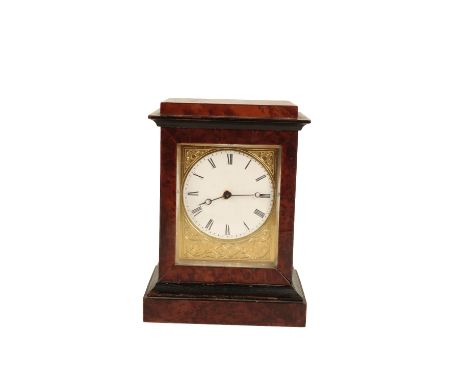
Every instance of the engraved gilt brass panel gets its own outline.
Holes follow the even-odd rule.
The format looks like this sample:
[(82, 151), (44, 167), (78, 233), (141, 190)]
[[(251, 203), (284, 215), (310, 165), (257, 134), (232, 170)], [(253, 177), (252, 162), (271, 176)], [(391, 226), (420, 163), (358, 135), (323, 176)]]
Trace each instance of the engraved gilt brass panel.
[[(280, 179), (281, 147), (270, 145), (234, 145), (178, 144), (177, 151), (177, 199), (176, 256), (176, 265), (186, 265), (273, 268), (277, 265), (278, 243), (278, 228), (280, 188), (279, 179)], [(183, 187), (186, 177), (190, 170), (199, 160), (219, 150), (230, 150), (242, 152), (251, 156), (265, 168), (271, 178), (274, 188), (273, 202), (270, 214), (264, 223), (255, 231), (245, 237), (227, 240), (210, 236), (198, 229), (189, 218), (183, 204)]]

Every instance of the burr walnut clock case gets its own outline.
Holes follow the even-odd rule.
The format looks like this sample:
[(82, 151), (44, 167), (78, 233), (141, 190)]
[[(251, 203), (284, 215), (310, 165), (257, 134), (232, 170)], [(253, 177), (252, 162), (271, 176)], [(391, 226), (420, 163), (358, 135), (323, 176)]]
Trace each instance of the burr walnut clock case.
[(298, 111), (297, 106), (287, 101), (266, 101), (167, 99), (160, 108), (149, 116), (161, 129), (160, 214), (160, 238), (159, 263), (154, 270), (143, 299), (144, 322), (165, 322), (294, 326), (304, 326), (306, 318), (306, 302), (297, 273), (293, 267), (293, 241), (298, 130), (311, 121)]

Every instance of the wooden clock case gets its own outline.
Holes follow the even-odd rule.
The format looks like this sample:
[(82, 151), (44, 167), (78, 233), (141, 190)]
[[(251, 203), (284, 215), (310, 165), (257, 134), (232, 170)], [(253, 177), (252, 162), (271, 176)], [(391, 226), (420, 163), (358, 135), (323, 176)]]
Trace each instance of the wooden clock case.
[[(258, 325), (305, 326), (306, 314), (306, 302), (297, 273), (293, 267), (293, 241), (298, 131), (311, 121), (298, 111), (297, 106), (287, 101), (257, 101), (169, 99), (161, 103), (161, 108), (148, 116), (161, 128), (160, 213), (160, 238), (159, 263), (154, 270), (143, 299), (143, 319), (147, 322), (166, 322)], [(278, 260), (276, 268), (263, 268), (175, 265), (176, 228), (176, 177), (177, 147), (178, 143), (218, 144), (281, 145), (281, 168), (279, 214)]]

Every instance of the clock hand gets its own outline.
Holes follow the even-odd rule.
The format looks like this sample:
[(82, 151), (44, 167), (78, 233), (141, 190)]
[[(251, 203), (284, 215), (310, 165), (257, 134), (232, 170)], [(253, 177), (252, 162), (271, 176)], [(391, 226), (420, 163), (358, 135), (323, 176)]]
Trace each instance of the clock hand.
[(268, 194), (264, 194), (257, 192), (253, 194), (231, 194), (231, 196), (255, 196), (257, 198), (261, 197), (265, 197), (266, 195), (270, 195)]
[(200, 205), (207, 204), (205, 205), (209, 205), (215, 200), (217, 200), (224, 197), (222, 196), (212, 199), (209, 199), (209, 198), (205, 200), (205, 202), (198, 204)]
[(232, 195), (230, 191), (225, 191), (222, 196), (218, 197), (214, 199), (206, 199), (206, 201), (200, 204), (200, 205), (204, 204), (209, 205), (215, 200), (222, 199), (220, 198), (229, 199)]
[(207, 199), (203, 202), (198, 205), (202, 205), (204, 204), (209, 205), (214, 201), (222, 198), (227, 199), (228, 199), (233, 196), (254, 196), (258, 198), (259, 197), (265, 197), (265, 195), (270, 195), (268, 194), (262, 194), (258, 192), (257, 192), (253, 194), (231, 194), (231, 192), (229, 191), (225, 191), (222, 196), (212, 199)]

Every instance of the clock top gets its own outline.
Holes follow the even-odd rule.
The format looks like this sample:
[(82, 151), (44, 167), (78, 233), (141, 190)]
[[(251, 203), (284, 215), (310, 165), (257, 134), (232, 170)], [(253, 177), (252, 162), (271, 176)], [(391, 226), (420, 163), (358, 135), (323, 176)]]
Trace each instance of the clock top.
[(298, 116), (298, 107), (294, 104), (288, 101), (254, 100), (211, 99), (197, 99), (175, 98), (169, 98), (161, 103), (160, 112), (161, 116), (213, 117), (230, 117), (251, 118), (274, 119), (296, 119)]
[[(298, 106), (289, 101), (277, 100), (248, 100), (214, 99), (169, 98), (162, 102), (159, 109), (147, 116), (163, 127), (197, 127), (205, 123), (219, 129), (226, 128), (246, 129), (289, 130), (299, 130), (306, 124), (310, 123), (309, 119), (298, 111)], [(216, 122), (216, 126), (211, 125)], [(271, 128), (273, 123), (275, 127)]]

